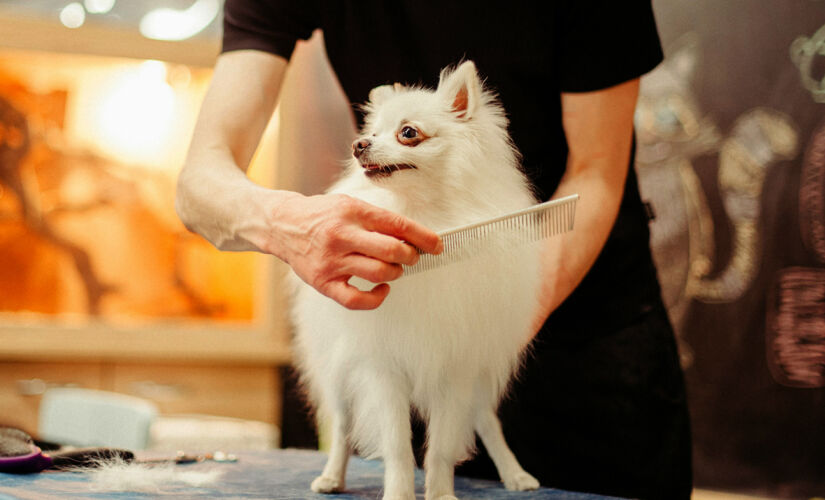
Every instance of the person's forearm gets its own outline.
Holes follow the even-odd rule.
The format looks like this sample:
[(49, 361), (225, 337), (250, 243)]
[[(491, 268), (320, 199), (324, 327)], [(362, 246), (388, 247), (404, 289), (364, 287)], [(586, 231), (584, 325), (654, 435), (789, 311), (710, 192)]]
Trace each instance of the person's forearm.
[(202, 153), (197, 159), (190, 160), (182, 170), (178, 180), (176, 203), (176, 210), (181, 220), (188, 229), (201, 235), (219, 249), (239, 251), (252, 250), (260, 251), (263, 245), (262, 234), (264, 228), (258, 227), (267, 209), (263, 206), (265, 201), (269, 203), (277, 202), (276, 198), (288, 194), (266, 189), (253, 183), (233, 162), (227, 154), (215, 153), (211, 155)]
[(264, 234), (262, 227), (268, 208), (262, 205), (277, 203), (278, 194), (256, 185), (246, 177), (245, 172), (274, 109), (287, 61), (274, 55), (252, 51), (237, 51), (223, 54), (218, 58), (213, 77), (197, 120), (185, 164), (178, 178), (176, 198), (176, 211), (187, 228), (203, 236), (218, 248), (225, 250), (261, 250)]
[(553, 311), (573, 292), (593, 265), (605, 243), (616, 219), (621, 201), (621, 190), (617, 194), (615, 188), (606, 184), (606, 180), (598, 176), (580, 175), (576, 176), (565, 176), (554, 195), (560, 197), (572, 194), (579, 194), (580, 198), (577, 204), (575, 222), (573, 231), (548, 239), (542, 250), (542, 275), (544, 279), (540, 303), (542, 307), (536, 317), (533, 331), (537, 332), (548, 316)]
[(543, 248), (542, 263), (543, 288), (541, 298), (541, 307), (536, 316), (534, 331), (538, 331), (550, 313), (566, 299), (584, 278), (603, 248), (616, 220), (624, 191), (633, 136), (633, 113), (638, 93), (638, 78), (601, 91), (573, 94), (562, 94), (563, 124), (569, 148), (568, 160), (564, 176), (554, 195), (556, 197), (578, 193), (580, 197), (573, 231), (549, 240)]

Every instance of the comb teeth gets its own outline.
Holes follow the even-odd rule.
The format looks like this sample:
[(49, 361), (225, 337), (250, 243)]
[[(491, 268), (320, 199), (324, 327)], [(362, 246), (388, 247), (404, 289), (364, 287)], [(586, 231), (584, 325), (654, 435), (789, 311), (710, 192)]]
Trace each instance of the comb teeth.
[(404, 276), (419, 273), (464, 260), (482, 251), (491, 240), (507, 236), (509, 244), (518, 245), (538, 241), (573, 229), (576, 203), (579, 195), (570, 195), (485, 221), (455, 228), (439, 233), (442, 239), (444, 250), (440, 255), (421, 253), (418, 262), (413, 266), (404, 266)]

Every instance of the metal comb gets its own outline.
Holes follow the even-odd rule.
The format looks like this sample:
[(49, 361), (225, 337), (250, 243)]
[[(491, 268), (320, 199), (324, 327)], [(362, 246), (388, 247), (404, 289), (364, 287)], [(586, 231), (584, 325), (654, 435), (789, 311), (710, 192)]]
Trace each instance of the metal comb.
[(507, 233), (519, 243), (527, 243), (536, 241), (569, 231), (573, 229), (576, 203), (580, 195), (575, 194), (546, 202), (490, 219), (458, 227), (438, 233), (442, 240), (444, 249), (442, 253), (437, 255), (421, 253), (418, 262), (412, 266), (403, 266), (405, 276), (423, 272), (463, 260), (476, 254), (476, 250), (492, 238)]

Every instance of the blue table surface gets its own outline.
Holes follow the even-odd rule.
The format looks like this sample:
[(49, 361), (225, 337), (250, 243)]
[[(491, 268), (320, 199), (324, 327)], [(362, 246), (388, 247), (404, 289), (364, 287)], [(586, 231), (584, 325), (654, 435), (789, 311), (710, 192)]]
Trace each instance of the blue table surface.
[[(326, 461), (326, 455), (315, 451), (290, 449), (261, 452), (235, 453), (239, 460), (234, 463), (206, 462), (176, 466), (177, 470), (206, 471), (218, 469), (221, 479), (204, 488), (171, 484), (151, 493), (94, 491), (89, 476), (84, 473), (45, 471), (37, 474), (17, 475), (0, 473), (0, 500), (17, 499), (33, 499), (42, 500), (72, 498), (90, 499), (153, 498), (168, 496), (179, 498), (298, 499), (333, 500), (380, 499), (382, 494), (383, 466), (380, 461), (368, 461), (353, 456), (348, 466), (346, 491), (335, 495), (324, 495), (311, 492), (309, 485), (322, 469)], [(603, 500), (608, 497), (544, 488), (530, 492), (509, 492), (498, 482), (455, 477), (456, 496), (461, 499), (578, 500)], [(416, 473), (416, 486), (417, 498), (424, 499), (424, 473), (419, 469)]]

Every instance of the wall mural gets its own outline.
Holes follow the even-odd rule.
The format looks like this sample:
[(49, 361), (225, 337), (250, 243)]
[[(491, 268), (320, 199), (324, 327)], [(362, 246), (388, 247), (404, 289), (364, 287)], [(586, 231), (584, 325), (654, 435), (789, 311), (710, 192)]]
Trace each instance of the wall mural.
[[(256, 264), (253, 256), (221, 253), (185, 230), (173, 212), (174, 174), (166, 165), (129, 164), (131, 153), (120, 158), (92, 146), (91, 138), (114, 145), (110, 135), (98, 136), (114, 128), (132, 137), (136, 122), (134, 101), (144, 107), (134, 89), (152, 89), (147, 70), (156, 72), (155, 86), (173, 93), (178, 106), (169, 105), (171, 121), (184, 122), (197, 111), (193, 104), (202, 93), (208, 74), (193, 75), (190, 69), (161, 63), (4, 50), (0, 52), (0, 315), (14, 322), (79, 320), (129, 324), (160, 319), (206, 319), (247, 322), (253, 319), (253, 299)], [(116, 109), (110, 129), (84, 120), (111, 118), (106, 112)], [(175, 70), (189, 72), (186, 81), (177, 82)], [(157, 125), (154, 112), (147, 115), (150, 128)], [(84, 98), (96, 106), (79, 105)]]
[(637, 152), (636, 163), (641, 194), (652, 205), (656, 221), (651, 226), (651, 244), (666, 304), (680, 343), (680, 352), (683, 366), (690, 366), (693, 356), (691, 348), (685, 343), (682, 333), (682, 324), (690, 301), (699, 280), (709, 272), (714, 249), (713, 224), (704, 194), (691, 162), (696, 156), (716, 150), (721, 140), (717, 126), (708, 118), (703, 115), (690, 88), (698, 58), (698, 39), (689, 35), (682, 38), (671, 52), (666, 61), (642, 80), (636, 115)]
[(22, 222), (35, 234), (67, 255), (70, 259), (81, 281), (84, 292), (87, 311), (94, 316), (100, 312), (100, 302), (104, 295), (112, 291), (112, 287), (103, 283), (95, 270), (88, 252), (82, 247), (53, 229), (52, 225), (42, 212), (36, 178), (30, 175), (24, 180), (25, 170), (22, 165), (31, 148), (32, 139), (30, 135), (26, 116), (0, 95), (0, 185), (5, 185), (17, 201)]
[[(807, 267), (795, 266), (782, 269), (775, 282), (773, 293), (768, 303), (768, 319), (767, 352), (770, 369), (777, 382), (791, 387), (814, 388), (825, 388), (825, 267)], [(825, 121), (813, 134), (803, 161), (799, 193), (799, 216), (802, 241), (812, 258), (820, 264), (825, 264)], [(815, 101), (821, 97), (814, 94)]]
[(643, 198), (652, 205), (651, 242), (668, 311), (676, 331), (687, 379), (694, 434), (694, 467), (697, 486), (784, 498), (807, 498), (825, 495), (825, 194), (825, 1), (738, 0), (678, 2), (674, 0), (653, 0), (667, 60), (643, 79), (636, 116), (638, 176)]
[(825, 265), (825, 121), (823, 121), (810, 140), (803, 164), (800, 192), (799, 214), (801, 225), (801, 236), (804, 244), (813, 257), (821, 263)]
[[(777, 111), (766, 108), (754, 108), (739, 117), (729, 136), (723, 138), (713, 120), (703, 115), (689, 87), (700, 51), (698, 39), (690, 33), (682, 39), (666, 61), (642, 80), (641, 94), (635, 120), (638, 139), (637, 167), (641, 192), (661, 221), (651, 226), (651, 243), (662, 283), (666, 303), (676, 330), (680, 332), (686, 308), (691, 299), (713, 302), (730, 302), (740, 297), (753, 281), (760, 263), (760, 222), (762, 189), (767, 169), (778, 160), (792, 158), (796, 154), (797, 136), (790, 118)], [(714, 236), (712, 219), (705, 195), (691, 163), (692, 156), (713, 152), (719, 154), (717, 186), (721, 193), (727, 219), (734, 229), (733, 253), (725, 269), (715, 278), (707, 277), (713, 267)], [(693, 354), (680, 336), (683, 365), (688, 367)]]
[(799, 69), (801, 79), (803, 84), (811, 93), (814, 100), (820, 103), (825, 103), (825, 76), (822, 76), (818, 81), (814, 75), (814, 62), (818, 56), (825, 56), (825, 24), (814, 35), (810, 37), (803, 35), (795, 39), (791, 47), (791, 56), (793, 61)]

